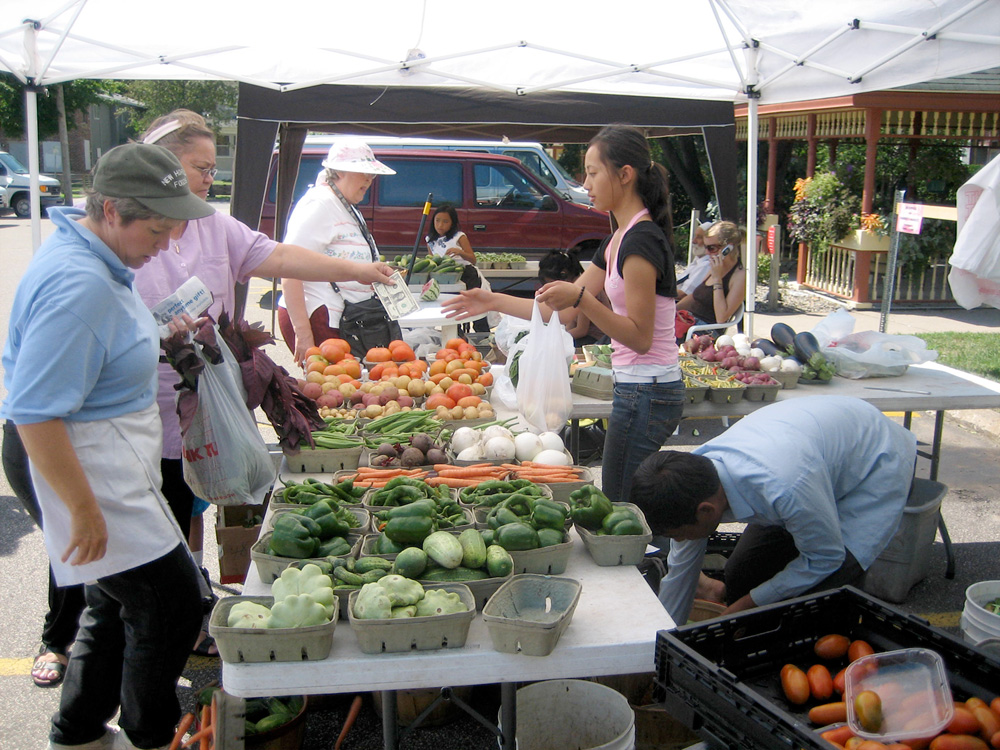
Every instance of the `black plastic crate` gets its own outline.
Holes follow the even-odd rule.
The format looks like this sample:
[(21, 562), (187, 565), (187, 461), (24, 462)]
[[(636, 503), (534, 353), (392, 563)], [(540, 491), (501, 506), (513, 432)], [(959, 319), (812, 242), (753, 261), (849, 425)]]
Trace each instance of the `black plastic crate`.
[(893, 608), (853, 587), (845, 587), (713, 620), (658, 633), (656, 648), (656, 699), (664, 703), (669, 713), (707, 740), (713, 750), (796, 750), (803, 748), (830, 750), (807, 719), (807, 707), (793, 707), (785, 700), (780, 684), (780, 667), (789, 662), (806, 669), (819, 661), (812, 651), (815, 640), (833, 632), (868, 641), (877, 652), (906, 648), (926, 648), (936, 651), (944, 660), (953, 694), (959, 701), (974, 695), (988, 699), (997, 693), (1000, 659), (928, 625), (926, 621)]

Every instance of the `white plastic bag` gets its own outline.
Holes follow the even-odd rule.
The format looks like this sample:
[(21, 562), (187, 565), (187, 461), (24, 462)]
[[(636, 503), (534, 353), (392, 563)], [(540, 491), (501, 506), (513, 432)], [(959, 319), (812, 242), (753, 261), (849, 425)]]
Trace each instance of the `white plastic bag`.
[(972, 309), (981, 305), (1000, 307), (1000, 155), (984, 167), (957, 191), (958, 232), (953, 254), (950, 259), (949, 283), (956, 301), (966, 309)]
[(528, 342), (520, 358), (517, 391), (518, 408), (532, 430), (538, 432), (559, 431), (569, 418), (572, 408), (572, 395), (568, 368), (574, 353), (573, 340), (560, 321), (557, 314), (553, 313), (548, 324), (544, 322), (537, 301), (533, 307), (529, 334), (524, 340)]
[(916, 364), (937, 359), (937, 351), (927, 349), (926, 343), (917, 336), (887, 334), (875, 331), (853, 332), (855, 320), (845, 309), (839, 309), (826, 317), (811, 331), (820, 345), (822, 354), (835, 365), (837, 374), (848, 379), (858, 379), (874, 377), (890, 377), (903, 375), (910, 364)]
[(190, 426), (183, 437), (183, 460), (184, 478), (196, 496), (216, 505), (260, 505), (275, 479), (276, 469), (254, 419), (246, 404), (239, 364), (217, 330), (216, 341), (222, 352), (223, 361), (217, 365), (209, 362), (200, 346), (195, 345), (194, 351), (206, 364), (198, 379), (198, 405)]

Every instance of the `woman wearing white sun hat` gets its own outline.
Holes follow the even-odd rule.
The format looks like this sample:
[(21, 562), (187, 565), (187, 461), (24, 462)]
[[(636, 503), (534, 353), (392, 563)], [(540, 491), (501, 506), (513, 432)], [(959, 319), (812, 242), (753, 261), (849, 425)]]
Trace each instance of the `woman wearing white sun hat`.
[[(394, 171), (376, 159), (370, 147), (359, 137), (343, 137), (335, 140), (331, 146), (315, 185), (306, 192), (293, 209), (284, 241), (308, 248), (320, 254), (358, 262), (378, 261), (378, 250), (362, 216), (355, 207), (364, 197), (376, 175), (394, 175)], [(299, 363), (304, 362), (309, 348), (329, 338), (352, 338), (353, 330), (341, 330), (341, 319), (346, 303), (359, 303), (373, 298), (371, 285), (349, 282), (335, 285), (282, 278), (283, 295), (279, 303), (278, 320), (284, 339)], [(389, 343), (388, 339), (378, 344), (383, 346)]]

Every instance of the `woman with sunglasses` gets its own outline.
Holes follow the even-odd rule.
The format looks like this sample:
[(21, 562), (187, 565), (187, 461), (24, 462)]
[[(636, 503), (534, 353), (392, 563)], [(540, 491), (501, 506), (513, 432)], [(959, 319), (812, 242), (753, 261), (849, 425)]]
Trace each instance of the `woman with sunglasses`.
[(693, 314), (697, 324), (711, 324), (728, 321), (744, 301), (746, 272), (742, 262), (742, 247), (746, 236), (734, 222), (722, 221), (711, 226), (706, 233), (704, 244), (710, 264), (709, 270), (704, 282), (696, 287), (689, 295), (679, 291), (677, 310), (687, 310)]

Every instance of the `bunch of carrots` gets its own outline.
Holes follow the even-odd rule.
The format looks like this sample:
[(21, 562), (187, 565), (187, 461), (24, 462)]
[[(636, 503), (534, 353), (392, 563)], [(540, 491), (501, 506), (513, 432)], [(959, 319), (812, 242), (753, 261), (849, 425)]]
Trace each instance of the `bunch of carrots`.
[(474, 486), (484, 481), (502, 479), (509, 477), (527, 479), (537, 483), (560, 483), (581, 481), (584, 469), (571, 466), (556, 466), (534, 463), (529, 461), (518, 464), (501, 464), (481, 463), (462, 466), (447, 464), (433, 464), (433, 476), (428, 470), (419, 469), (359, 467), (354, 473), (344, 475), (342, 479), (353, 479), (355, 486), (375, 488), (383, 487), (393, 478), (403, 476), (422, 480), (432, 486), (442, 485), (455, 488)]
[(169, 750), (178, 750), (191, 747), (198, 743), (199, 750), (212, 750), (215, 746), (215, 714), (216, 710), (215, 701), (202, 708), (200, 729), (184, 741), (184, 737), (193, 724), (196, 718), (195, 713), (188, 713), (181, 719), (176, 732), (169, 746)]
[(443, 485), (455, 488), (474, 486), (484, 481), (506, 478), (510, 470), (491, 463), (480, 463), (464, 466), (457, 466), (449, 464), (437, 464), (433, 467), (436, 475), (425, 479), (426, 483), (433, 486)]
[(359, 467), (354, 474), (347, 474), (340, 478), (344, 480), (353, 479), (354, 485), (359, 487), (378, 488), (384, 487), (389, 480), (399, 476), (403, 476), (418, 479), (425, 479), (429, 474), (428, 470), (414, 469), (392, 468)]
[(500, 465), (511, 472), (512, 478), (527, 479), (533, 482), (546, 484), (555, 483), (580, 482), (585, 469), (572, 466), (560, 466), (535, 463), (530, 461), (523, 461), (519, 465), (509, 464)]

